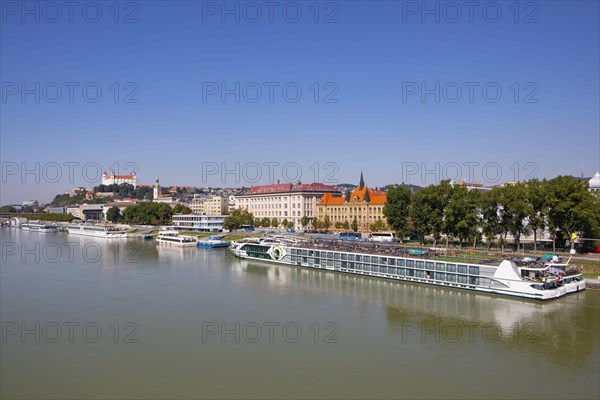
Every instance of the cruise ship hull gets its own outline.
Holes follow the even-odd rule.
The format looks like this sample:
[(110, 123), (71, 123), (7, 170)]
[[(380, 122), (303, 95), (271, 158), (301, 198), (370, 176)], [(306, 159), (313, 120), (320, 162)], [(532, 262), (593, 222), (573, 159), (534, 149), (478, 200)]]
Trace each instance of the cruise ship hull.
[(548, 300), (558, 298), (570, 293), (578, 292), (585, 289), (585, 281), (579, 276), (565, 277), (559, 285), (546, 284), (549, 288), (537, 289), (544, 284), (522, 279), (516, 265), (507, 259), (498, 266), (441, 261), (423, 258), (395, 257), (384, 255), (321, 250), (275, 245), (268, 246), (266, 251), (259, 250), (260, 245), (251, 243), (249, 248), (243, 244), (233, 242), (230, 249), (234, 255), (241, 258), (313, 269), (318, 269), (364, 276), (437, 286), (447, 288), (476, 291), (490, 294), (501, 295), (540, 300)]

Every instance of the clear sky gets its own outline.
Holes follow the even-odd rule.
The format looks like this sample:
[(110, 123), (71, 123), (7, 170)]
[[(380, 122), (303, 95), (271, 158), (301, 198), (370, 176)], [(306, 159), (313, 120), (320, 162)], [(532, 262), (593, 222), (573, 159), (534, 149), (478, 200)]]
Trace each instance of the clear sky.
[(448, 177), (480, 180), (490, 184), (531, 177), (550, 178), (560, 174), (591, 175), (600, 168), (599, 29), (600, 14), (598, 1), (478, 2), (470, 6), (463, 2), (339, 1), (258, 2), (140, 1), (115, 3), (111, 1), (80, 2), (71, 9), (62, 3), (1, 1), (0, 53), (2, 90), (1, 109), (2, 205), (30, 199), (49, 201), (54, 195), (79, 185), (92, 186), (101, 182), (96, 172), (118, 166), (118, 173), (126, 173), (134, 164), (141, 183), (151, 184), (158, 172), (162, 185), (244, 186), (278, 180), (358, 182), (361, 169), (369, 186), (406, 182), (422, 185)]

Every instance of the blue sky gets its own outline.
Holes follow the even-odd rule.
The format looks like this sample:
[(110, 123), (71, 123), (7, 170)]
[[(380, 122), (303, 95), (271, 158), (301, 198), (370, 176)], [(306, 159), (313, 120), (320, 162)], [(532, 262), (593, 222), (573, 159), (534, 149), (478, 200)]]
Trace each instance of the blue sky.
[[(403, 181), (423, 185), (448, 177), (472, 178), (491, 184), (528, 177), (549, 178), (562, 174), (591, 175), (600, 168), (599, 3), (595, 1), (567, 2), (499, 2), (480, 2), (471, 15), (463, 3), (427, 2), (428, 14), (420, 2), (281, 2), (273, 8), (272, 21), (265, 3), (228, 2), (229, 15), (220, 2), (183, 1), (179, 2), (141, 1), (119, 3), (118, 16), (113, 2), (81, 2), (70, 17), (64, 5), (59, 12), (42, 2), (27, 2), (28, 14), (20, 2), (1, 2), (0, 61), (2, 88), (1, 111), (2, 205), (35, 198), (46, 201), (76, 185), (95, 185), (96, 170), (118, 165), (121, 174), (134, 162), (141, 183), (152, 183), (157, 172), (163, 185), (248, 186), (269, 181), (269, 165), (273, 165), (274, 180), (357, 182), (361, 169), (370, 187)], [(235, 101), (235, 83), (239, 82), (239, 102)], [(231, 92), (222, 99), (222, 85)], [(239, 172), (221, 175), (221, 168)], [(67, 163), (74, 166), (69, 180)], [(295, 101), (298, 87), (303, 95)], [(23, 175), (24, 169), (38, 171)], [(69, 100), (69, 84), (74, 94)]]

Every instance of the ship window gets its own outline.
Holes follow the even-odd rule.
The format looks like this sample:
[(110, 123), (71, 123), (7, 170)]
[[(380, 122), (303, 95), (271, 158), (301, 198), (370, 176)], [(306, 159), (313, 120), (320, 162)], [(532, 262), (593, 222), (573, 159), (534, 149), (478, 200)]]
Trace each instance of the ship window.
[(435, 276), (437, 280), (444, 281), (446, 278), (445, 273), (441, 273), (437, 272), (436, 274), (435, 272)]
[(469, 274), (475, 275), (479, 275), (479, 267), (474, 266), (470, 266), (469, 269)]
[(397, 269), (394, 267), (388, 267), (389, 274), (395, 274), (397, 273)]
[(421, 270), (416, 270), (416, 277), (420, 278), (424, 278), (425, 276), (425, 271)]
[(454, 274), (447, 274), (447, 281), (452, 282), (456, 282), (457, 278), (458, 277)]
[(416, 268), (421, 269), (423, 269), (425, 264), (423, 261), (416, 261)]
[(415, 270), (413, 269), (406, 269), (406, 276), (415, 276)]
[(434, 262), (428, 262), (430, 261), (426, 262), (426, 268), (429, 270), (433, 270), (434, 268)]
[(352, 261), (356, 260), (355, 259), (353, 254), (349, 254), (348, 256), (348, 260)]
[(479, 277), (471, 276), (469, 278), (469, 283), (475, 285), (479, 285)]
[(340, 260), (341, 256), (341, 254), (339, 253), (334, 253), (334, 259), (336, 260)]
[(455, 272), (457, 271), (456, 267), (456, 264), (446, 264), (447, 271), (450, 272)]
[(466, 274), (467, 272), (467, 266), (465, 265), (458, 265), (458, 273)]
[(341, 259), (343, 260), (347, 260), (348, 259), (348, 255), (346, 253), (342, 253), (341, 255)]
[(406, 260), (406, 266), (410, 268), (414, 268), (414, 260)]
[(379, 268), (378, 266), (374, 266), (374, 264), (371, 268), (371, 271), (375, 273), (378, 273), (379, 272)]
[(327, 258), (329, 259), (333, 259), (333, 252), (327, 252)]
[(458, 281), (459, 283), (463, 283), (466, 284), (467, 282), (467, 276), (462, 275), (458, 275)]
[(405, 274), (405, 269), (403, 268), (398, 268), (397, 270), (397, 274), (401, 276), (404, 276)]
[(397, 259), (397, 265), (400, 266), (404, 266), (405, 264), (405, 260), (403, 259)]
[(374, 264), (378, 264), (379, 262), (379, 257), (373, 256), (371, 258), (371, 262)]
[(388, 265), (394, 266), (395, 264), (395, 259), (393, 258), (389, 258), (388, 261)]
[(440, 262), (436, 263), (436, 270), (439, 271), (445, 271), (445, 269), (446, 265), (443, 263), (438, 263)]
[(362, 262), (362, 256), (360, 255), (356, 255), (356, 261), (361, 262)]
[(388, 267), (383, 266), (381, 267), (380, 268), (380, 272), (383, 273), (388, 273)]

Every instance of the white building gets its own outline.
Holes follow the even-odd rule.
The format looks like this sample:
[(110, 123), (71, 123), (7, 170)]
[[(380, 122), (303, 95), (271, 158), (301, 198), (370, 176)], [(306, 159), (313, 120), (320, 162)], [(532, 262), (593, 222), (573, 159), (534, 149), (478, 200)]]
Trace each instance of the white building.
[(228, 217), (225, 215), (206, 215), (184, 214), (177, 214), (172, 216), (173, 225), (179, 229), (203, 231), (216, 232), (222, 230), (224, 221)]
[(286, 183), (282, 184), (276, 184), (252, 187), (243, 194), (235, 197), (236, 207), (245, 209), (253, 214), (254, 218), (276, 218), (281, 222), (285, 219), (293, 222), (296, 229), (302, 228), (301, 219), (305, 216), (312, 219), (316, 218), (317, 203), (320, 198), (327, 193), (338, 195), (342, 194), (338, 190), (331, 186), (320, 183), (304, 184), (299, 183), (295, 184)]
[(228, 198), (224, 196), (195, 195), (194, 195), (194, 197), (189, 205), (190, 209), (191, 209), (193, 214), (204, 215), (224, 215), (229, 213), (229, 205)]
[(589, 187), (589, 191), (594, 192), (600, 192), (600, 171), (595, 173), (593, 177), (588, 181)]
[(102, 178), (102, 184), (105, 185), (121, 184), (124, 183), (131, 184), (135, 189), (137, 186), (137, 177), (135, 172), (129, 175), (115, 175), (114, 171), (111, 170), (110, 176), (105, 172), (107, 171), (103, 171)]

